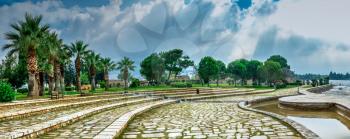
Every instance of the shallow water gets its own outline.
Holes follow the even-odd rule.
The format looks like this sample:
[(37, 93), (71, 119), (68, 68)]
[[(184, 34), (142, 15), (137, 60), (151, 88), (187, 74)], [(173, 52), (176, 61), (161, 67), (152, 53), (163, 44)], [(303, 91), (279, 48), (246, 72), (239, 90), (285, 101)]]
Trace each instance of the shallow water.
[(278, 102), (276, 101), (270, 101), (272, 102), (268, 102), (253, 106), (254, 108), (279, 114), (287, 117), (288, 118), (293, 120), (303, 125), (317, 134), (322, 138), (325, 139), (349, 139), (350, 137), (350, 120), (340, 115), (335, 112), (330, 110), (328, 111), (315, 111), (295, 110), (291, 110), (283, 108), (279, 108), (278, 106)]

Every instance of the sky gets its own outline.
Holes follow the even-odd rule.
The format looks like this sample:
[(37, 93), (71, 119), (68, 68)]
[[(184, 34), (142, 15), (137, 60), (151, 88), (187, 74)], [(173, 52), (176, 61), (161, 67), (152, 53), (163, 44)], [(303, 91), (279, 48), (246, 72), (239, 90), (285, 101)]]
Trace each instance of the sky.
[[(43, 23), (49, 24), (52, 30), (58, 33), (65, 43), (69, 44), (77, 40), (82, 40), (89, 44), (89, 48), (99, 53), (104, 57), (110, 57), (117, 62), (124, 56), (132, 58), (138, 67), (140, 61), (152, 53), (178, 48), (183, 49), (185, 54), (190, 56), (197, 64), (203, 56), (212, 56), (227, 63), (240, 58), (266, 60), (269, 56), (277, 54), (287, 58), (292, 70), (299, 74), (312, 73), (327, 74), (331, 71), (346, 72), (350, 71), (350, 65), (349, 61), (350, 55), (350, 15), (349, 0), (222, 0), (61, 0), (53, 0), (49, 1), (39, 0), (1, 0), (0, 5), (0, 47), (7, 43), (3, 34), (12, 30), (9, 25), (23, 19), (26, 12), (36, 15), (43, 15)], [(0, 58), (4, 57), (7, 52), (0, 52)], [(139, 75), (138, 68), (133, 74)]]

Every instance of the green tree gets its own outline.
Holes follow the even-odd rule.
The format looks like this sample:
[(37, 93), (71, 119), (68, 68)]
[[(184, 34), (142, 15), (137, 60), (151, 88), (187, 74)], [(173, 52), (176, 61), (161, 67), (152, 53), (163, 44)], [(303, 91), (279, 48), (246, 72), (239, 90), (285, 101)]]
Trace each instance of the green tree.
[(257, 80), (259, 76), (258, 72), (259, 66), (260, 68), (263, 64), (259, 61), (255, 60), (251, 60), (247, 65), (247, 71), (248, 77), (252, 79), (254, 85), (255, 84), (260, 84), (256, 82), (258, 81)]
[(134, 61), (133, 61), (130, 59), (126, 57), (125, 56), (122, 60), (117, 63), (117, 69), (121, 71), (123, 73), (124, 83), (125, 90), (127, 90), (128, 86), (128, 83), (129, 71), (134, 71), (135, 67), (134, 65)]
[(161, 78), (165, 71), (165, 68), (164, 61), (158, 54), (154, 53), (144, 59), (141, 63), (140, 65), (141, 69), (140, 71), (141, 75), (142, 75), (149, 81), (157, 84), (160, 82)]
[(209, 84), (208, 85), (209, 87), (210, 79), (216, 77), (219, 71), (219, 67), (217, 65), (217, 61), (213, 58), (209, 56), (205, 56), (207, 57), (202, 58), (199, 64), (198, 72), (200, 77), (204, 82), (205, 83)]
[(232, 74), (231, 75), (239, 77), (241, 80), (241, 85), (244, 85), (244, 82), (247, 76), (247, 66), (245, 66), (249, 63), (245, 60), (240, 59), (235, 61), (234, 61), (228, 64), (228, 68), (227, 69), (228, 73)]
[(183, 55), (183, 50), (179, 49), (174, 49), (169, 51), (160, 53), (160, 55), (164, 60), (165, 68), (168, 72), (168, 75), (167, 80), (169, 81), (172, 74), (175, 74), (175, 76), (181, 72), (184, 69), (190, 66), (193, 66), (193, 61), (191, 61), (189, 57)]
[(41, 25), (42, 16), (33, 16), (27, 13), (25, 15), (25, 20), (11, 25), (11, 27), (16, 31), (12, 32), (5, 33), (5, 38), (11, 42), (3, 46), (3, 50), (9, 50), (8, 54), (11, 55), (15, 53), (19, 53), (25, 55), (27, 58), (28, 80), (28, 87), (29, 89), (28, 96), (35, 97), (39, 96), (38, 75), (37, 52), (40, 42), (43, 37), (44, 33), (49, 29), (49, 25)]
[(76, 88), (78, 92), (81, 92), (81, 82), (80, 78), (81, 66), (81, 58), (88, 54), (91, 51), (87, 49), (88, 45), (89, 44), (86, 44), (82, 41), (76, 41), (75, 43), (71, 43), (70, 47), (68, 47), (70, 51), (74, 56), (75, 54), (75, 61), (76, 77)]
[(93, 52), (90, 52), (90, 53), (86, 55), (85, 60), (89, 70), (88, 70), (90, 75), (91, 81), (92, 92), (93, 91), (95, 91), (96, 87), (96, 79), (97, 67), (99, 67), (100, 63), (100, 59), (101, 59), (100, 55)]
[(225, 63), (219, 60), (217, 60), (217, 64), (219, 71), (218, 70), (217, 81), (217, 86), (219, 86), (219, 80), (221, 79), (225, 79), (226, 75), (226, 67)]
[(266, 81), (270, 84), (270, 87), (272, 84), (276, 85), (277, 81), (284, 79), (281, 77), (283, 76), (282, 69), (279, 63), (278, 62), (270, 61), (266, 61), (263, 66), (262, 65), (260, 69), (259, 67), (260, 76)]
[(103, 58), (101, 61), (102, 66), (104, 75), (105, 86), (105, 90), (108, 90), (109, 88), (109, 71), (111, 71), (115, 69), (116, 68), (116, 64), (109, 58)]
[(268, 61), (272, 61), (276, 62), (280, 64), (281, 68), (285, 68), (290, 69), (290, 67), (287, 62), (287, 60), (283, 57), (279, 55), (274, 55), (272, 56), (266, 60)]

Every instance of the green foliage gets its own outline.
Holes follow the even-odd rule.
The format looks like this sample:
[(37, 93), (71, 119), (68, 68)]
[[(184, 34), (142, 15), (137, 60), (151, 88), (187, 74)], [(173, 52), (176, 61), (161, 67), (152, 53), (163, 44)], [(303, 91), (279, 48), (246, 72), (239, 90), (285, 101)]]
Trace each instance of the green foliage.
[(161, 78), (165, 71), (165, 68), (164, 61), (158, 54), (154, 53), (147, 57), (142, 61), (140, 65), (141, 69), (140, 71), (141, 75), (143, 75), (148, 81), (155, 82), (159, 83), (161, 80)]
[(280, 89), (288, 87), (287, 86), (287, 84), (283, 83), (279, 84), (277, 84), (276, 87), (276, 89)]
[(253, 79), (253, 84), (256, 84), (256, 78), (257, 80), (259, 76), (258, 72), (259, 66), (260, 68), (263, 64), (259, 61), (255, 60), (251, 60), (247, 65), (247, 73), (249, 78)]
[(16, 92), (23, 94), (28, 93), (29, 92), (28, 88), (20, 88), (16, 90), (18, 91)]
[(10, 84), (6, 82), (2, 81), (0, 81), (0, 102), (9, 102), (15, 99), (15, 91), (12, 89)]
[(179, 82), (173, 82), (169, 85), (172, 87), (179, 88), (191, 88), (192, 86), (192, 84), (191, 83)]
[(81, 84), (86, 84), (84, 85), (89, 84), (90, 80), (89, 82), (89, 76), (87, 72), (82, 72), (81, 77), (80, 75)]
[(275, 83), (279, 80), (282, 80), (283, 78), (282, 69), (279, 63), (278, 62), (270, 61), (266, 61), (263, 66), (262, 65), (260, 69), (259, 67), (259, 71), (260, 77), (264, 80), (265, 80), (269, 83)]
[(105, 88), (106, 86), (106, 82), (104, 81), (99, 81), (98, 83), (100, 86), (100, 88)]
[(230, 73), (232, 75), (238, 76), (241, 80), (242, 86), (244, 82), (244, 81), (247, 77), (248, 73), (247, 75), (247, 67), (248, 61), (247, 61), (243, 59), (239, 59), (239, 60), (234, 61), (228, 64), (228, 73)]
[(133, 77), (132, 82), (130, 86), (131, 88), (135, 88), (140, 86), (140, 80), (136, 78), (134, 78)]
[(280, 64), (281, 68), (285, 68), (290, 69), (290, 67), (287, 63), (287, 60), (283, 57), (279, 55), (275, 55), (271, 56), (268, 60), (267, 58), (267, 61), (272, 61), (276, 62)]
[(205, 56), (207, 57), (202, 58), (199, 64), (198, 72), (200, 77), (205, 83), (209, 83), (210, 79), (211, 78), (216, 77), (219, 71), (219, 69), (217, 63), (217, 61), (213, 58), (209, 56)]
[(169, 51), (160, 53), (161, 58), (164, 60), (165, 69), (169, 72), (168, 79), (169, 81), (171, 74), (173, 74), (178, 75), (182, 70), (190, 66), (192, 66), (194, 65), (193, 61), (191, 61), (189, 57), (183, 55), (183, 50), (179, 49), (174, 49)]
[(73, 86), (66, 86), (65, 89), (65, 91), (74, 91), (75, 89), (75, 87)]

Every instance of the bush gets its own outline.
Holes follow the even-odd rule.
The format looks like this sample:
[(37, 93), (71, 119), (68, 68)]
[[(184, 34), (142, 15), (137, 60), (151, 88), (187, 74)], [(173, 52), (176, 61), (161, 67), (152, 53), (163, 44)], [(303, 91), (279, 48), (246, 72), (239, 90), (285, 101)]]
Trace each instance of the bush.
[(6, 82), (0, 81), (0, 102), (9, 102), (15, 99), (15, 92), (12, 88), (10, 84)]
[(192, 87), (192, 84), (190, 83), (174, 82), (176, 83), (171, 83), (171, 87), (182, 88), (188, 88)]
[(28, 93), (29, 92), (28, 88), (21, 88), (16, 90), (18, 91), (16, 92), (23, 94)]
[(75, 89), (75, 87), (73, 86), (66, 86), (65, 89), (65, 91), (74, 91)]
[(106, 86), (106, 82), (105, 81), (101, 81), (99, 82), (100, 88), (105, 88)]
[(276, 86), (276, 89), (286, 88), (287, 86), (287, 84), (283, 84), (285, 83), (281, 84), (277, 84)]
[(140, 80), (135, 78), (133, 79), (132, 80), (132, 84), (131, 82), (130, 88), (135, 88), (140, 86)]

